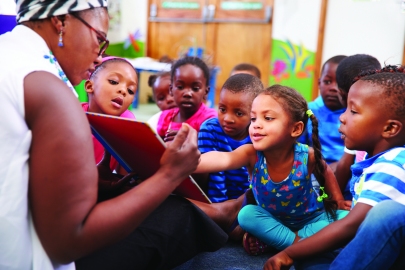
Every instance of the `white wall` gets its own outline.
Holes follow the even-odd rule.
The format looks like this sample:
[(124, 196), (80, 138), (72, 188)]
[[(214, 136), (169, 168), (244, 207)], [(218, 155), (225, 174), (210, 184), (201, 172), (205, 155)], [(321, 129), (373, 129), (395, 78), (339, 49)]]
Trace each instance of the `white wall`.
[(401, 6), (402, 0), (345, 0), (329, 0), (328, 4), (322, 61), (322, 63), (331, 57), (338, 54), (351, 55), (361, 53), (369, 54), (375, 57), (384, 65), (384, 62), (388, 64), (401, 64), (403, 55), (405, 34), (405, 12)]
[[(319, 21), (320, 17), (321, 0), (275, 0), (274, 5), (275, 9), (273, 12), (273, 24), (272, 35), (273, 39), (284, 40), (289, 39), (292, 43), (297, 45), (304, 44), (306, 48), (313, 52), (316, 52), (317, 46)], [(306, 29), (308, 31), (302, 31)]]
[(113, 29), (110, 27), (108, 37), (111, 43), (121, 42), (127, 38), (129, 33), (133, 33), (137, 29), (141, 30), (142, 37), (138, 40), (146, 41), (147, 31), (147, 20), (148, 16), (147, 11), (147, 0), (109, 0), (109, 5), (114, 4), (120, 6), (121, 15), (120, 22), (119, 21), (120, 26)]
[(16, 5), (14, 0), (0, 0), (0, 15), (16, 15)]

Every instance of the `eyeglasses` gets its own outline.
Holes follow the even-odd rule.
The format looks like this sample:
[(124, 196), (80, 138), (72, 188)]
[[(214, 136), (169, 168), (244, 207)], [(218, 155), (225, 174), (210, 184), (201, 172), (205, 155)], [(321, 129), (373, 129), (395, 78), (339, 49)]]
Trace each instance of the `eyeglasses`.
[(75, 13), (71, 13), (71, 15), (78, 19), (80, 21), (93, 31), (96, 33), (99, 44), (100, 50), (98, 55), (101, 56), (105, 52), (109, 45), (109, 40), (99, 31), (94, 28), (83, 19), (76, 14)]

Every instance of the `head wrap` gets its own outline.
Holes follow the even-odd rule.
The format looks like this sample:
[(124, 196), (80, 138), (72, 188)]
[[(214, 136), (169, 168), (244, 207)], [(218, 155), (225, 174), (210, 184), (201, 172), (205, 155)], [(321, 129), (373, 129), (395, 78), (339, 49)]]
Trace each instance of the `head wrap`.
[(74, 12), (99, 7), (107, 7), (107, 0), (16, 0), (17, 22), (20, 23), (26, 21), (34, 20), (43, 19), (55, 16), (63, 15)]

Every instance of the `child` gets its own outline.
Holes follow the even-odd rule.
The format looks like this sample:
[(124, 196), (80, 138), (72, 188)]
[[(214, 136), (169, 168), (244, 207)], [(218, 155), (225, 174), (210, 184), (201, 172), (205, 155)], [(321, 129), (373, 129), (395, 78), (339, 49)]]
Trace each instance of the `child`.
[(159, 72), (161, 73), (151, 75), (148, 80), (148, 85), (152, 88), (153, 98), (157, 105), (161, 111), (153, 115), (147, 122), (155, 131), (162, 111), (170, 109), (176, 107), (173, 97), (169, 92), (171, 82), (170, 79), (170, 72)]
[[(85, 89), (88, 94), (89, 99), (89, 103), (82, 103), (82, 107), (84, 111), (89, 112), (100, 113), (132, 119), (136, 118), (127, 108), (132, 104), (137, 87), (138, 81), (136, 72), (132, 65), (124, 59), (115, 57), (107, 57), (103, 59), (101, 64), (97, 66), (85, 84)], [(104, 155), (104, 148), (100, 142), (93, 136), (93, 140), (96, 163), (99, 163), (102, 159)], [(117, 169), (118, 163), (115, 159), (111, 159), (110, 166), (112, 170)]]
[(237, 65), (232, 69), (230, 76), (232, 76), (236, 74), (244, 73), (246, 74), (250, 74), (257, 77), (257, 78), (261, 79), (261, 73), (259, 69), (254, 65), (247, 63), (241, 63)]
[[(340, 119), (342, 125), (339, 129), (348, 148), (366, 151), (368, 156), (365, 160), (352, 165), (352, 172), (351, 189), (353, 196), (353, 208), (346, 217), (328, 226), (318, 233), (291, 246), (268, 260), (264, 269), (279, 269), (283, 266), (291, 265), (295, 259), (301, 259), (311, 257), (320, 253), (344, 246), (349, 243), (342, 251), (351, 261), (342, 268), (349, 269), (363, 269), (372, 266), (376, 269), (389, 269), (395, 260), (385, 260), (384, 265), (372, 265), (375, 257), (385, 253), (383, 249), (388, 248), (385, 235), (392, 235), (400, 228), (394, 228), (387, 221), (392, 222), (391, 216), (386, 220), (383, 212), (380, 211), (378, 217), (367, 215), (370, 210), (379, 203), (392, 200), (404, 206), (405, 178), (405, 113), (403, 105), (405, 101), (405, 69), (389, 66), (380, 70), (367, 73), (351, 86), (348, 96), (347, 109)], [(374, 231), (373, 234), (365, 236), (367, 241), (374, 240), (363, 249), (354, 250), (349, 242), (354, 237), (359, 228), (359, 233), (379, 223), (384, 223), (384, 231)], [(362, 223), (366, 216), (374, 219), (373, 222)], [(396, 220), (403, 219), (403, 212), (398, 212)], [(361, 268), (351, 264), (354, 262), (363, 264)], [(346, 249), (351, 250), (351, 254), (347, 254)], [(335, 265), (345, 261), (337, 261)]]
[[(313, 111), (318, 120), (319, 124), (318, 130), (320, 142), (322, 146), (322, 156), (332, 169), (334, 172), (336, 164), (332, 164), (339, 160), (343, 154), (344, 144), (338, 131), (339, 123), (339, 116), (345, 111), (339, 100), (339, 95), (335, 77), (337, 67), (342, 60), (347, 57), (342, 55), (337, 55), (327, 60), (324, 64), (321, 71), (321, 76), (318, 80), (318, 84), (320, 91), (320, 96), (312, 102), (308, 104), (309, 109)], [(303, 134), (298, 140), (299, 142), (312, 145), (311, 139), (312, 133), (311, 123), (308, 123), (308, 127)]]
[[(374, 70), (381, 69), (381, 66), (378, 60), (373, 56), (365, 54), (357, 54), (348, 57), (341, 61), (336, 71), (336, 81), (338, 85), (340, 100), (345, 109), (347, 106), (347, 97), (350, 88), (353, 83), (353, 79), (362, 72), (369, 70)], [(351, 172), (350, 167), (355, 161), (355, 156), (357, 161), (362, 161), (365, 151), (358, 151), (350, 150), (345, 147), (343, 156), (338, 162), (336, 167), (335, 174), (339, 185), (345, 199), (351, 201), (352, 197), (350, 189), (349, 181), (351, 177)]]
[[(322, 158), (320, 145), (317, 132), (317, 119), (308, 108), (305, 100), (298, 92), (291, 88), (279, 85), (273, 85), (262, 92), (253, 100), (251, 114), (251, 122), (249, 132), (253, 144), (241, 146), (232, 152), (210, 152), (202, 155), (201, 161), (197, 169), (198, 173), (234, 169), (246, 166), (251, 176), (253, 193), (258, 205), (246, 205), (239, 213), (238, 220), (241, 227), (246, 231), (244, 238), (244, 248), (250, 255), (256, 255), (266, 251), (266, 245), (282, 250), (301, 238), (306, 237), (326, 226), (334, 219), (340, 219), (346, 215), (347, 211), (335, 211), (336, 205), (332, 199), (337, 201), (339, 208), (345, 205), (332, 171)], [(297, 138), (301, 135), (309, 117), (312, 121), (314, 129), (313, 135), (314, 149), (296, 142)], [(310, 177), (311, 173), (315, 174), (322, 187), (320, 194), (314, 191)], [(328, 195), (324, 191), (324, 187)]]
[[(238, 74), (229, 77), (222, 87), (218, 105), (218, 117), (206, 120), (201, 126), (198, 136), (198, 140), (199, 150), (203, 153), (213, 151), (230, 152), (242, 145), (251, 143), (249, 135), (250, 115), (251, 105), (254, 98), (263, 88), (261, 81), (256, 77), (249, 74)], [(247, 169), (245, 167), (234, 170), (217, 172), (209, 174), (207, 194), (212, 202), (219, 202), (231, 199), (236, 199), (241, 195), (249, 188), (248, 173)]]
[(152, 88), (153, 98), (157, 105), (161, 111), (167, 110), (176, 107), (173, 97), (169, 92), (171, 80), (170, 82), (170, 72), (159, 72), (161, 73), (151, 75), (148, 81), (148, 85)]
[(200, 58), (185, 56), (187, 57), (181, 58), (172, 65), (171, 72), (171, 80), (170, 93), (174, 98), (175, 102), (178, 107), (168, 110), (162, 111), (157, 126), (157, 133), (163, 138), (165, 142), (171, 141), (177, 133), (183, 122), (188, 124), (198, 131), (199, 131), (201, 124), (206, 120), (217, 116), (216, 110), (207, 107), (203, 102), (209, 91), (209, 70), (207, 65)]

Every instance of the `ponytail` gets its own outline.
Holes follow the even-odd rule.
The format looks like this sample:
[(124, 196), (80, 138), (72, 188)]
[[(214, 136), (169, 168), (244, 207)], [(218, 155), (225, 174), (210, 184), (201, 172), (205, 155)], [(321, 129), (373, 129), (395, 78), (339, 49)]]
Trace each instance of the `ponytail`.
[[(325, 184), (325, 178), (324, 173), (326, 169), (326, 164), (322, 157), (321, 148), (321, 144), (319, 140), (318, 121), (313, 112), (309, 110), (307, 111), (308, 117), (312, 123), (312, 140), (314, 152), (315, 160), (315, 167), (313, 173), (322, 188)], [(327, 214), (330, 217), (335, 221), (337, 217), (336, 214), (337, 204), (329, 194), (329, 197), (323, 199), (324, 207)], [(324, 195), (324, 190), (320, 188), (320, 196)]]

